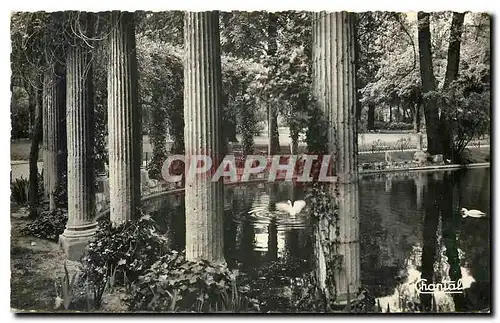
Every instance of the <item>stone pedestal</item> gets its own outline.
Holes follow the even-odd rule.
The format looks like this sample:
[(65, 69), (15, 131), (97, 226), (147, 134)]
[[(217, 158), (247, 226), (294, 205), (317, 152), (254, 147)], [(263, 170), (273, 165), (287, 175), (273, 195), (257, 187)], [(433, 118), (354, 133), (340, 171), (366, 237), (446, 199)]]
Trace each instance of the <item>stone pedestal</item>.
[(77, 46), (68, 48), (67, 65), (67, 121), (68, 167), (68, 221), (65, 232), (59, 237), (59, 241), (69, 259), (77, 261), (80, 257), (83, 249), (97, 229), (95, 214), (94, 161), (93, 157), (94, 137), (94, 112), (92, 102), (92, 72), (88, 50)]

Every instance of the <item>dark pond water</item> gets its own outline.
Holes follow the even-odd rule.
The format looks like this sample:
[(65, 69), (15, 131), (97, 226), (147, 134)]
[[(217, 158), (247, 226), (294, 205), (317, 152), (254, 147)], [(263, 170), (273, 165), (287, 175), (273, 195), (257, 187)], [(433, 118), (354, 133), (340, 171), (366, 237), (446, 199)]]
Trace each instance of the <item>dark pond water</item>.
[[(350, 260), (354, 272), (351, 276), (358, 280), (355, 286), (363, 286), (385, 312), (389, 308), (391, 312), (413, 310), (412, 304), (429, 304), (441, 312), (480, 310), (490, 306), (490, 221), (486, 219), (463, 218), (459, 212), (462, 207), (481, 210), (490, 215), (490, 168), (466, 170), (383, 174), (364, 176), (359, 181), (359, 238), (356, 242), (355, 252)], [(314, 270), (315, 264), (312, 220), (307, 206), (299, 215), (293, 217), (276, 210), (275, 203), (283, 201), (304, 199), (310, 188), (283, 182), (274, 183), (227, 186), (225, 192), (225, 258), (230, 267), (238, 266), (261, 282), (262, 293), (273, 293), (275, 287), (291, 285), (294, 278)], [(154, 217), (171, 238), (173, 248), (183, 250), (185, 242), (185, 219), (182, 195), (164, 197), (151, 205)], [(465, 291), (455, 294), (448, 294), (441, 291), (419, 296), (415, 286), (420, 278), (426, 278), (428, 284), (461, 279)]]

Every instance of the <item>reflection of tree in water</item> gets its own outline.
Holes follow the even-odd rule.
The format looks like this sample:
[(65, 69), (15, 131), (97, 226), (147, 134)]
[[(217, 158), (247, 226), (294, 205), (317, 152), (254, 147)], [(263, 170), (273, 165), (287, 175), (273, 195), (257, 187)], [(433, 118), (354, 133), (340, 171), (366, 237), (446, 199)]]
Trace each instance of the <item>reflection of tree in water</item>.
[[(422, 247), (421, 274), (422, 279), (426, 279), (429, 283), (434, 281), (434, 263), (436, 259), (437, 236), (437, 232), (439, 220), (439, 209), (444, 203), (442, 202), (443, 194), (448, 194), (442, 190), (444, 188), (441, 182), (436, 180), (432, 173), (429, 173), (427, 177), (428, 184), (424, 197), (425, 195), (424, 210), (425, 208), (423, 237), (422, 239), (423, 245)], [(431, 311), (431, 306), (433, 295), (431, 294), (420, 294), (420, 301), (425, 311)]]
[[(395, 294), (378, 300), (385, 306), (391, 303), (391, 309), (398, 311), (416, 310), (415, 306), (407, 309), (408, 302), (414, 303), (419, 302), (424, 311), (467, 311), (483, 309), (489, 307), (489, 274), (488, 269), (489, 253), (488, 235), (483, 233), (488, 231), (488, 221), (474, 220), (470, 222), (461, 218), (459, 211), (464, 202), (459, 200), (460, 195), (467, 195), (468, 178), (463, 175), (470, 173), (460, 172), (440, 172), (440, 174), (426, 174), (427, 180), (427, 187), (425, 193), (425, 213), (422, 240), (422, 248), (416, 246), (412, 256), (408, 258), (405, 281), (396, 290)], [(414, 289), (414, 284), (421, 278), (427, 279), (427, 283), (440, 283), (445, 281), (462, 279), (465, 290), (463, 294), (446, 294), (442, 292), (418, 295)], [(476, 242), (477, 251), (466, 244), (469, 236), (475, 237), (482, 236)], [(487, 264), (483, 265), (472, 262), (481, 257)], [(488, 279), (481, 281), (478, 272), (483, 272)], [(473, 205), (482, 198), (476, 195), (475, 200), (469, 200)], [(460, 232), (460, 238), (457, 242), (457, 236)], [(465, 237), (464, 232), (468, 233)]]
[(414, 184), (413, 178), (406, 176), (394, 176), (390, 192), (385, 191), (387, 177), (379, 177), (374, 180), (370, 177), (360, 183), (360, 227), (361, 269), (362, 284), (368, 288), (371, 294), (376, 297), (381, 297), (393, 294), (397, 285), (401, 281), (400, 272), (404, 265), (405, 259), (410, 255), (413, 245), (420, 241), (419, 235), (421, 223), (421, 216), (416, 207)]

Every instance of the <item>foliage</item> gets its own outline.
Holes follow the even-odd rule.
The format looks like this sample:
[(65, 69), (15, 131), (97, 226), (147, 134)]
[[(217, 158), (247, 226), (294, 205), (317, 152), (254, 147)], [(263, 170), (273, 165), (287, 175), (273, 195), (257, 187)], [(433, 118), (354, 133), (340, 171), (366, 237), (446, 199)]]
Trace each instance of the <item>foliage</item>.
[(311, 213), (312, 217), (318, 220), (325, 219), (329, 220), (334, 221), (338, 218), (338, 207), (334, 197), (332, 194), (335, 192), (334, 188), (330, 185), (327, 184), (315, 183), (313, 187), (312, 191), (308, 196), (307, 205), (310, 205), (311, 209)]
[(29, 181), (21, 176), (21, 178), (16, 178), (11, 184), (11, 200), (17, 204), (18, 205), (24, 205), (28, 202), (29, 186)]
[[(144, 112), (144, 119), (149, 128), (148, 132), (153, 146), (153, 159), (149, 166), (150, 176), (154, 179), (161, 174), (161, 166), (168, 153), (183, 153), (184, 130), (183, 103), (183, 81), (182, 50), (178, 47), (159, 40), (154, 41), (143, 35), (138, 35), (137, 41), (140, 81), (140, 97)], [(223, 123), (224, 136), (226, 140), (235, 141), (236, 128), (244, 136), (244, 149), (249, 152), (253, 146), (253, 136), (257, 131), (256, 107), (260, 106), (261, 91), (258, 86), (262, 75), (266, 72), (263, 66), (252, 61), (229, 56), (221, 56), (223, 91), (222, 95)], [(165, 142), (167, 132), (175, 144), (170, 151), (166, 151)]]
[(248, 286), (239, 286), (238, 272), (229, 270), (225, 264), (218, 265), (203, 261), (197, 262), (187, 261), (182, 253), (173, 252), (164, 256), (152, 265), (150, 269), (133, 284), (131, 294), (126, 301), (131, 311), (165, 311), (176, 312), (183, 311), (198, 312), (229, 311), (234, 312), (258, 310), (258, 305), (257, 301), (246, 296)]
[(96, 303), (100, 303), (101, 298), (107, 286), (126, 285), (135, 281), (156, 261), (167, 251), (167, 239), (159, 234), (155, 223), (149, 216), (144, 215), (137, 221), (130, 221), (118, 227), (113, 227), (108, 219), (100, 222), (99, 227), (92, 240), (87, 246), (81, 261), (83, 265), (80, 280), (87, 281), (94, 291)]
[(94, 50), (92, 64), (93, 62), (93, 77), (94, 97), (94, 112), (95, 132), (94, 141), (95, 139), (94, 152), (94, 161), (97, 175), (105, 172), (106, 166), (108, 163), (107, 134), (108, 136), (107, 115), (107, 50), (104, 43), (98, 43)]
[[(29, 179), (24, 178), (21, 176), (20, 178), (16, 178), (11, 184), (11, 200), (18, 205), (22, 205), (26, 204), (29, 200)], [(38, 200), (42, 199), (44, 194), (43, 179), (43, 173), (38, 175), (38, 186), (37, 190)]]
[(30, 128), (30, 122), (27, 122), (30, 120), (29, 101), (28, 96), (24, 88), (12, 86), (11, 109), (11, 139), (29, 138)]
[(397, 140), (396, 145), (395, 143), (395, 148), (400, 150), (403, 151), (409, 149), (411, 144), (411, 137), (409, 136), (404, 136)]
[(59, 208), (63, 208), (67, 209), (68, 205), (67, 206), (68, 202), (67, 181), (67, 172), (65, 172), (65, 173), (61, 175), (59, 184), (58, 185), (54, 193), (54, 197), (55, 205), (59, 207)]
[(27, 225), (25, 229), (26, 233), (40, 238), (54, 241), (58, 241), (59, 236), (65, 231), (67, 220), (68, 222), (67, 210), (63, 209), (56, 209), (52, 211), (45, 210), (41, 212), (41, 214), (32, 222)]

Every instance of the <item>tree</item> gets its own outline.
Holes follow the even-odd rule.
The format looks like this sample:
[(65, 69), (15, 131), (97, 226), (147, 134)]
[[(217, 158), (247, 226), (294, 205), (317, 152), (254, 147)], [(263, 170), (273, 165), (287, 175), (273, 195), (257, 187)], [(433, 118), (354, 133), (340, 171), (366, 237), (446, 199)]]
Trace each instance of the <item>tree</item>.
[[(443, 90), (446, 90), (453, 81), (458, 77), (459, 69), (460, 55), (461, 39), (465, 13), (454, 12), (450, 29), (449, 43), (447, 59), (447, 65), (445, 78), (443, 86)], [(442, 113), (440, 123), (440, 133), (442, 137), (442, 144), (444, 157), (448, 159), (453, 158), (454, 153), (453, 150), (453, 134), (450, 123), (451, 121), (446, 113)]]
[(442, 147), (439, 130), (439, 117), (436, 99), (432, 96), (432, 92), (436, 92), (436, 82), (434, 74), (431, 43), (430, 20), (430, 13), (418, 12), (418, 37), (419, 49), (420, 67), (422, 87), (422, 92), (424, 96), (424, 111), (426, 123), (428, 146), (428, 152), (432, 155), (438, 154), (442, 152)]
[(37, 208), (39, 203), (38, 190), (38, 169), (37, 165), (38, 159), (39, 149), (43, 136), (43, 76), (47, 67), (53, 58), (51, 50), (53, 50), (52, 42), (57, 42), (58, 39), (50, 28), (52, 22), (48, 13), (40, 12), (29, 12), (27, 13), (16, 13), (12, 16), (11, 25), (12, 52), (11, 57), (13, 75), (12, 80), (14, 83), (24, 87), (28, 94), (29, 108), (33, 121), (33, 125), (31, 133), (31, 143), (29, 163), (30, 174), (29, 177), (29, 195), (30, 217), (33, 218), (37, 216)]
[[(270, 73), (271, 77), (275, 77), (275, 74), (278, 67), (275, 58), (277, 50), (278, 14), (270, 12), (268, 14), (268, 45), (267, 52), (269, 65), (268, 69), (268, 73)], [(279, 138), (278, 123), (277, 119), (278, 115), (276, 107), (271, 103), (267, 104), (268, 114), (268, 135), (269, 139), (268, 150), (268, 155), (270, 156), (275, 155), (279, 151), (280, 147)]]

